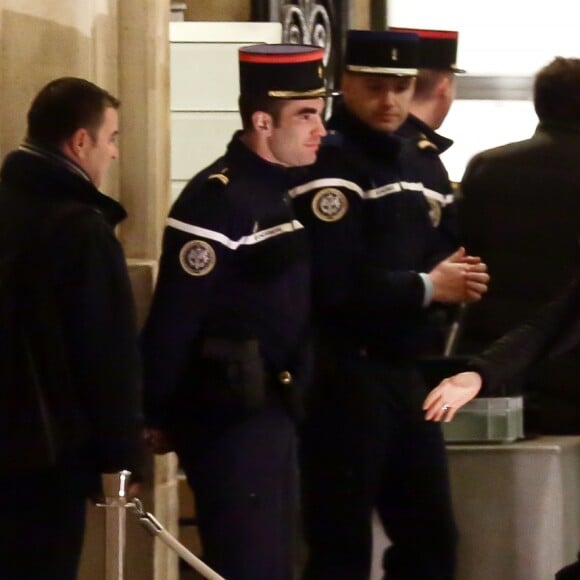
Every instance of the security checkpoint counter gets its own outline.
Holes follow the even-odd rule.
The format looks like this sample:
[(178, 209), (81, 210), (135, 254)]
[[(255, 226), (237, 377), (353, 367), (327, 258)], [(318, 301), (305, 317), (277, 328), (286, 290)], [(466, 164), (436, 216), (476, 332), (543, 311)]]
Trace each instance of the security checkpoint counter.
[[(534, 439), (502, 444), (455, 444), (447, 445), (454, 507), (458, 527), (460, 531), (457, 580), (548, 580), (554, 578), (554, 573), (565, 565), (576, 560), (580, 545), (580, 436), (542, 436)], [(373, 517), (373, 564), (371, 580), (383, 579), (380, 563), (382, 552), (389, 543), (383, 532), (378, 519)]]
[(451, 476), (453, 500), (460, 536), (457, 580), (545, 580), (554, 577), (554, 573), (566, 564), (575, 561), (580, 545), (580, 436), (543, 436), (514, 443), (492, 444), (453, 444), (447, 446)]

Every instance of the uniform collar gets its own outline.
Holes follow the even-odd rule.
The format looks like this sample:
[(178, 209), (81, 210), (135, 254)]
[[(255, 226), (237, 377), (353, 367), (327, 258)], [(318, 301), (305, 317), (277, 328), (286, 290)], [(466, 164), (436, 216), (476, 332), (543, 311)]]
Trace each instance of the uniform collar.
[(395, 156), (400, 152), (401, 143), (400, 138), (394, 134), (387, 133), (373, 129), (357, 118), (344, 104), (340, 104), (328, 122), (328, 128), (343, 134), (370, 157), (374, 157), (384, 159), (386, 153)]
[(282, 165), (270, 162), (264, 159), (258, 155), (245, 144), (241, 139), (244, 132), (240, 130), (234, 134), (227, 148), (227, 155), (229, 159), (246, 170), (259, 175), (263, 178), (271, 177), (279, 180), (288, 178), (288, 168)]
[(414, 115), (409, 114), (405, 122), (396, 133), (401, 137), (407, 139), (426, 139), (436, 147), (438, 152), (442, 153), (448, 149), (453, 145), (453, 140), (447, 138), (439, 134), (423, 121)]

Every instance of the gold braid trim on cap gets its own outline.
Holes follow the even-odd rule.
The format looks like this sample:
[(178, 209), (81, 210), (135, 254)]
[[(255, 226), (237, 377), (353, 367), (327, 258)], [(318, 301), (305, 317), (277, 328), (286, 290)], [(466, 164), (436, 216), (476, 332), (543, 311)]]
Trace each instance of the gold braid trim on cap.
[(382, 74), (400, 76), (417, 76), (418, 72), (418, 68), (401, 68), (381, 67), (377, 67), (353, 65), (347, 65), (346, 69), (352, 72), (357, 72), (375, 74)]
[(322, 88), (305, 91), (275, 91), (277, 90), (268, 91), (268, 96), (275, 98), (294, 98), (301, 97), (305, 98), (316, 97), (321, 97), (326, 95), (326, 90), (323, 86)]

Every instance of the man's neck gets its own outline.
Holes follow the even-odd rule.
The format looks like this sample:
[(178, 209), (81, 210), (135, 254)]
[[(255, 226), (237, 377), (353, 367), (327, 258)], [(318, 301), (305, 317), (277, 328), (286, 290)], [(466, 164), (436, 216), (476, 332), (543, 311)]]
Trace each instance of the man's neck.
[(76, 174), (91, 182), (89, 175), (63, 150), (49, 148), (31, 141), (27, 140), (22, 144), (20, 145), (19, 149), (33, 155), (49, 159)]
[(440, 125), (436, 116), (433, 104), (426, 101), (415, 101), (411, 104), (410, 113), (420, 120), (433, 130), (438, 129)]

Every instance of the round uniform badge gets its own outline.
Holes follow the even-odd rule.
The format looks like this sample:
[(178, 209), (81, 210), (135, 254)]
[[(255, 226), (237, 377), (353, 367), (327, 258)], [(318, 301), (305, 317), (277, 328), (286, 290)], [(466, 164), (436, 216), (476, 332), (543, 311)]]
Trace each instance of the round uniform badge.
[(430, 218), (432, 223), (434, 227), (438, 227), (440, 223), (441, 219), (442, 210), (441, 205), (438, 201), (430, 198), (427, 198), (428, 203), (430, 208), (429, 213)]
[(179, 255), (180, 263), (187, 274), (194, 276), (204, 276), (212, 271), (216, 263), (216, 255), (211, 245), (204, 241), (200, 240), (193, 240), (186, 243), (182, 248)]
[(317, 218), (323, 221), (332, 222), (340, 220), (346, 213), (348, 209), (348, 201), (344, 193), (338, 189), (334, 188), (324, 188), (317, 192), (312, 201), (312, 209)]

